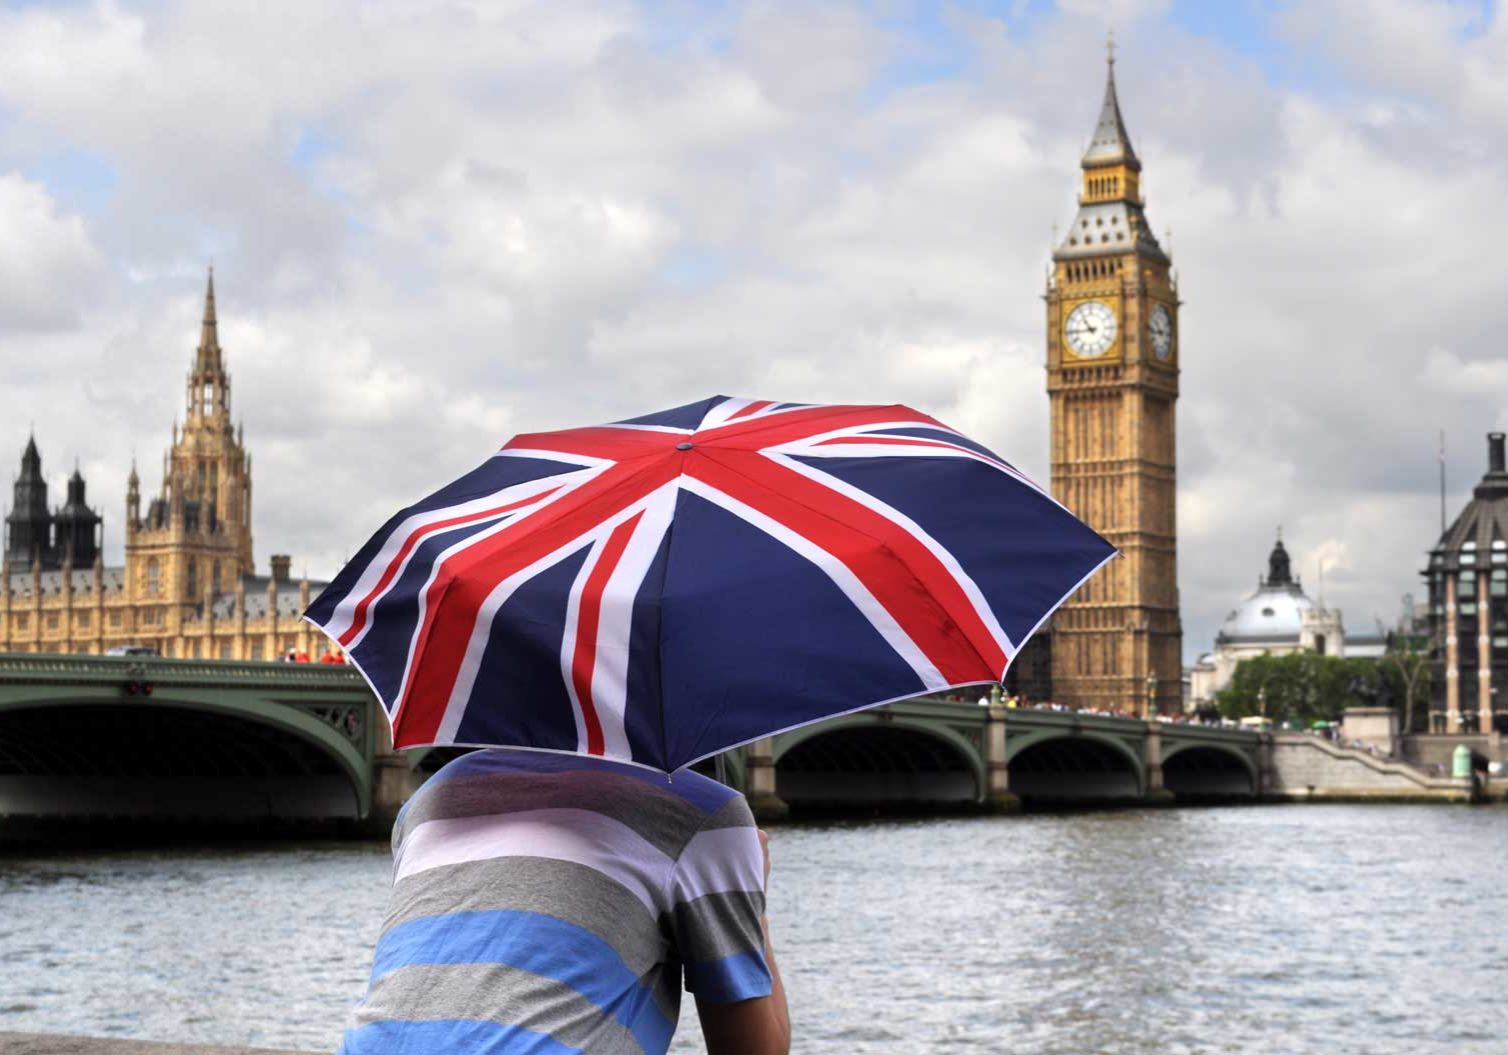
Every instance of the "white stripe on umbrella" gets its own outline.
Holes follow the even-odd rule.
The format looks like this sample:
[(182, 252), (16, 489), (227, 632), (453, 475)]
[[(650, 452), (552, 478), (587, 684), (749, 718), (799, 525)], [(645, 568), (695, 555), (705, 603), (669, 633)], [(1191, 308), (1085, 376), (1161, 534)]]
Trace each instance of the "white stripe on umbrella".
[(596, 652), (591, 684), (593, 703), (602, 729), (605, 751), (609, 756), (632, 757), (626, 734), (625, 719), (628, 701), (628, 676), (631, 631), (634, 603), (671, 523), (679, 487), (672, 482), (649, 494), (641, 503), (644, 513), (635, 526), (631, 537), (608, 581), (602, 595), (596, 639)]
[(718, 489), (693, 477), (682, 477), (681, 484), (683, 488), (702, 497), (748, 522), (809, 561), (826, 574), (919, 678), (925, 691), (940, 689), (948, 684), (946, 678), (878, 600), (840, 559), (785, 525)]
[(954, 577), (984, 625), (1006, 657), (1013, 657), (1016, 652), (1015, 644), (1001, 625), (978, 585), (966, 572), (953, 554), (905, 514), (867, 492), (854, 487), (842, 480), (789, 456), (762, 451), (770, 460), (819, 483), (870, 509), (901, 526), (928, 550)]
[[(417, 594), (417, 616), (409, 643), (401, 680), (391, 717), (392, 728), (396, 729), (408, 698), (408, 690), (416, 668), (415, 659), (421, 636), (425, 632), (429, 592), (450, 558), (459, 554), (463, 554), (477, 543), (518, 523), (518, 518), (509, 518), (500, 521), (487, 529), (459, 540), (441, 552), (435, 559), (429, 575)], [(547, 508), (584, 483), (600, 474), (602, 470), (593, 470), (588, 474), (584, 474), (578, 484), (565, 488), (548, 498), (542, 505)], [(548, 567), (549, 563), (537, 562), (532, 567), (538, 570)]]
[[(771, 448), (767, 452), (798, 454), (804, 457), (912, 456), (967, 457), (988, 465), (1037, 490), (1043, 491), (1031, 478), (1003, 461), (983, 455), (964, 445), (953, 446), (940, 439), (928, 443), (918, 438), (917, 445), (907, 444), (902, 448), (882, 442), (866, 445), (861, 441), (873, 434), (881, 434), (894, 430), (924, 428), (964, 438), (954, 430), (941, 425), (918, 420), (903, 420), (894, 422), (863, 425), (832, 430)], [(837, 445), (828, 441), (847, 439), (852, 443)], [(875, 435), (875, 439), (884, 440), (884, 435)]]
[[(414, 536), (425, 534), (436, 524), (484, 513), (488, 510), (525, 500), (534, 495), (542, 495), (570, 488), (572, 473), (547, 477), (508, 487), (468, 501), (416, 514), (407, 518), (390, 533), (379, 552), (365, 568), (361, 576), (335, 609), (324, 629), (329, 636), (340, 640), (350, 628), (364, 600), (368, 611), (390, 591), (412, 559), (417, 547), (410, 549), (385, 587), (379, 591), (377, 587), (399, 554)], [(511, 522), (538, 508), (537, 504), (511, 510), (498, 515)], [(366, 627), (345, 646), (348, 650), (359, 644), (366, 632)]]

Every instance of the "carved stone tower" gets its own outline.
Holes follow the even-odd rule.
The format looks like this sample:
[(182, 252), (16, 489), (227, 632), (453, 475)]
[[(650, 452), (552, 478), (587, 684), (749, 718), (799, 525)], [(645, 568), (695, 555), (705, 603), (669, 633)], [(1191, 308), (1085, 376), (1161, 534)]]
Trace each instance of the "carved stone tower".
[(12, 508), (6, 519), (5, 561), (19, 569), (29, 569), (35, 564), (42, 567), (57, 567), (57, 559), (52, 540), (53, 526), (47, 498), (47, 485), (41, 469), (41, 461), (34, 437), (30, 436), (22, 455), (20, 473), (14, 480)]
[(143, 601), (158, 599), (169, 606), (202, 604), (209, 595), (234, 589), (243, 575), (252, 572), (250, 459), (230, 418), (230, 384), (218, 339), (212, 270), (208, 282), (200, 339), (187, 383), (186, 415), (181, 434), (175, 425), (172, 448), (165, 454), (163, 487), (142, 518), (134, 471), (128, 484), (126, 539), (127, 574)]
[(1179, 370), (1178, 296), (1169, 256), (1157, 242), (1144, 215), (1140, 183), (1141, 164), (1127, 134), (1117, 99), (1112, 51), (1100, 117), (1081, 163), (1082, 179), (1077, 216), (1055, 253), (1047, 293), (1047, 373), (1051, 426), (1051, 487), (1056, 497), (1118, 547), (1122, 554), (1089, 581), (1054, 617), (1052, 637), (1053, 692), (1062, 702), (1139, 713), (1150, 701), (1158, 712), (1176, 712), (1181, 700), (1181, 630), (1176, 562), (1176, 471), (1175, 416)]

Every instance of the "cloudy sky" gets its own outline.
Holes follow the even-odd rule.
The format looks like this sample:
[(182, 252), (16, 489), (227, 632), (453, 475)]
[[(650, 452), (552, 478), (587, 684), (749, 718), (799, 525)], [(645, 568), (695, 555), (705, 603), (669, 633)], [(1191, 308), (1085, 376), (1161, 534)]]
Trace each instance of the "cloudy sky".
[(18, 458), (32, 419), (54, 489), (78, 459), (106, 519), (108, 557), (119, 560), (125, 476), (134, 451), (152, 492), (196, 339), (206, 264), (213, 259), (234, 402), (255, 461), (257, 558), (288, 551), (311, 576), (328, 575), (392, 509), (473, 465), (514, 432), (613, 419), (719, 392), (813, 402), (906, 401), (978, 437), (1045, 482), (1047, 439), (1042, 291), (1054, 228), (1071, 220), (1081, 154), (1103, 93), (1105, 30), (1115, 27), (1122, 106), (1144, 168), (1150, 220), (1170, 238), (1184, 296), (1179, 444), (1180, 568), (1187, 658), (1207, 648), (1223, 614), (1254, 586), (1279, 523), (1309, 588), (1325, 560), (1325, 594), (1355, 631), (1394, 618), (1439, 527), (1437, 436), (1445, 431), (1452, 512), (1485, 467), (1484, 432), (1508, 425), (1508, 17), (1492, 2), (1329, 0), (1277, 3), (1158, 0), (770, 2), (529, 0), (220, 3), (0, 3), (0, 458)]

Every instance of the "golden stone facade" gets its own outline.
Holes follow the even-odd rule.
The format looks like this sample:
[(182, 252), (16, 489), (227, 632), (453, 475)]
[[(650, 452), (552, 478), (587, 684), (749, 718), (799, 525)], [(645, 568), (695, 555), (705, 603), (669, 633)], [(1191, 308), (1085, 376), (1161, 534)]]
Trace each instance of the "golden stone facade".
[(1175, 408), (1179, 382), (1178, 297), (1170, 259), (1147, 225), (1139, 186), (1141, 166), (1126, 133), (1116, 93), (1112, 58), (1099, 122), (1081, 163), (1082, 185), (1074, 223), (1056, 250), (1046, 295), (1047, 371), (1051, 428), (1051, 484), (1053, 495), (1117, 546), (1121, 554), (1090, 579), (1054, 616), (1052, 631), (1052, 686), (1056, 699), (1079, 706), (1137, 712), (1150, 705), (1159, 712), (1174, 713), (1181, 707), (1181, 630), (1177, 581)]
[[(251, 459), (231, 418), (230, 381), (219, 343), (212, 273), (208, 283), (201, 335), (187, 383), (186, 415), (181, 429), (174, 423), (171, 446), (164, 456), (162, 487), (143, 512), (139, 477), (133, 464), (127, 483), (124, 567), (105, 567), (97, 552), (90, 566), (77, 568), (65, 554), (60, 567), (46, 568), (40, 554), (20, 566), (8, 546), (0, 573), (0, 651), (98, 654), (119, 646), (148, 646), (171, 658), (274, 659), (289, 652), (326, 651), (323, 636), (299, 618), (319, 584), (292, 581), (288, 556), (272, 556), (269, 575), (256, 575), (253, 568)], [(37, 458), (33, 443), (24, 457)], [(74, 475), (82, 497), (82, 479)]]

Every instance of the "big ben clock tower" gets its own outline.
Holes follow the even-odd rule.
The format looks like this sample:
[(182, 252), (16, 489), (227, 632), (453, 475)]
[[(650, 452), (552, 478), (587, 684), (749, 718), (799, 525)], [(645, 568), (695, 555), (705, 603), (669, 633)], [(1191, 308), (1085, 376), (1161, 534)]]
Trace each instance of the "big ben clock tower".
[(1175, 712), (1181, 704), (1181, 629), (1176, 572), (1175, 418), (1180, 356), (1177, 291), (1169, 256), (1157, 242), (1146, 219), (1139, 185), (1141, 166), (1126, 131), (1117, 98), (1112, 51), (1102, 109), (1084, 157), (1078, 211), (1063, 241), (1056, 247), (1047, 292), (1047, 373), (1051, 426), (1051, 484), (1053, 495), (1117, 546), (1122, 554), (1089, 580), (1054, 616), (1052, 635), (1052, 684), (1056, 698), (1074, 705), (1140, 713), (1150, 702), (1159, 712)]

